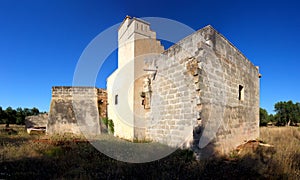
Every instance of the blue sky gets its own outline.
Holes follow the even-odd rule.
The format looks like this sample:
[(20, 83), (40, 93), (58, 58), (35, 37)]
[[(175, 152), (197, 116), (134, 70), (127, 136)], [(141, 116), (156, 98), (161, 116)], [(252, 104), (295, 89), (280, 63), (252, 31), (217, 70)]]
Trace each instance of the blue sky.
[[(247, 57), (256, 65), (260, 66), (262, 76), (261, 83), (261, 107), (266, 108), (269, 113), (273, 113), (273, 107), (276, 102), (291, 100), (300, 102), (300, 86), (299, 82), (300, 74), (299, 48), (300, 36), (300, 3), (296, 1), (279, 1), (239, 0), (183, 1), (109, 1), (105, 2), (94, 0), (0, 0), (0, 103), (3, 108), (10, 106), (14, 108), (21, 107), (36, 107), (43, 111), (48, 111), (51, 98), (51, 86), (72, 85), (73, 75), (77, 62), (86, 46), (100, 33), (111, 26), (121, 22), (126, 15), (137, 17), (161, 17), (176, 20), (189, 26), (196, 30), (210, 24), (228, 39)], [(105, 62), (105, 70), (98, 76), (96, 86), (101, 87), (105, 86), (106, 76), (116, 68), (116, 56), (114, 52)]]

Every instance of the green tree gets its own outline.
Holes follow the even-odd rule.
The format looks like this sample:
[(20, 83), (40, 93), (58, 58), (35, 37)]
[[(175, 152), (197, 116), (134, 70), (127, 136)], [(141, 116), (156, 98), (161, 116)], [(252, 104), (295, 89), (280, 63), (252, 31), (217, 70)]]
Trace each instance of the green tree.
[(9, 127), (9, 124), (15, 124), (16, 120), (16, 110), (15, 110), (11, 107), (7, 107), (5, 111), (5, 120), (4, 118), (6, 126), (7, 127)]
[(9, 126), (9, 124), (25, 124), (25, 117), (27, 116), (36, 115), (40, 114), (40, 112), (38, 108), (33, 107), (32, 109), (26, 108), (23, 109), (19, 107), (16, 110), (11, 107), (7, 107), (4, 111), (0, 105), (0, 124), (1, 124), (5, 123), (8, 128)]
[(31, 109), (31, 115), (38, 115), (40, 113), (38, 109), (34, 107)]
[(261, 108), (260, 109), (260, 126), (266, 126), (269, 121), (270, 121), (268, 113), (265, 109)]
[(25, 117), (28, 116), (32, 115), (31, 110), (28, 108), (24, 108), (23, 111), (23, 113)]
[(275, 123), (277, 122), (276, 117), (276, 115), (270, 114), (269, 113), (269, 117), (268, 117), (270, 122)]
[(281, 101), (275, 104), (274, 106), (276, 114), (277, 124), (280, 125), (288, 125), (286, 126), (292, 125), (295, 123), (300, 122), (300, 105), (299, 103), (295, 103), (295, 105), (291, 100), (286, 102), (285, 101)]
[(25, 117), (23, 109), (19, 107), (19, 108), (16, 109), (16, 124), (20, 124), (18, 125), (22, 124), (25, 124)]
[(300, 104), (298, 101), (297, 104), (296, 102), (294, 106), (295, 116), (295, 121), (296, 123), (300, 123)]
[(4, 112), (1, 106), (0, 107), (0, 124), (5, 123), (3, 122), (4, 116)]

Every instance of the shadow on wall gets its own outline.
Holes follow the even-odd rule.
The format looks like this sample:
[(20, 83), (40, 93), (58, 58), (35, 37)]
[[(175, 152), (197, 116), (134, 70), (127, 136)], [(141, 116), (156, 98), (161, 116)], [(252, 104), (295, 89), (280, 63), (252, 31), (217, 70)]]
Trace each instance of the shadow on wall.
[[(193, 129), (193, 139), (192, 150), (195, 152), (197, 161), (198, 160), (202, 160), (214, 157), (216, 157), (218, 152), (216, 150), (216, 143), (215, 139), (213, 139), (203, 136), (204, 128), (203, 126), (199, 125)], [(200, 138), (202, 142), (209, 142), (207, 145), (202, 148), (199, 147), (199, 146)]]

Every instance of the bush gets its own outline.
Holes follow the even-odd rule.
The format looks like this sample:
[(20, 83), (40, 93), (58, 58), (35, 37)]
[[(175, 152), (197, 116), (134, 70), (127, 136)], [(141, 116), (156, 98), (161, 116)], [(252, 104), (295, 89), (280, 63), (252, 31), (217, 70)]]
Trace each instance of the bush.
[(110, 133), (114, 134), (114, 124), (112, 120), (110, 118), (108, 121), (108, 125), (109, 131)]
[(108, 132), (113, 134), (114, 132), (114, 124), (112, 120), (107, 118), (108, 117), (105, 117), (100, 120), (105, 124), (105, 125), (108, 130)]

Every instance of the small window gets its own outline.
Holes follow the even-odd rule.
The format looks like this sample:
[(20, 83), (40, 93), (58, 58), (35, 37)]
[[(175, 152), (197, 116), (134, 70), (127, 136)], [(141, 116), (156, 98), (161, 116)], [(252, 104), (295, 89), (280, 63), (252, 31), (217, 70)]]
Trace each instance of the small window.
[(136, 24), (136, 29), (138, 29), (138, 24)]
[(115, 95), (115, 105), (119, 104), (118, 103), (118, 95)]
[(141, 25), (141, 31), (143, 31), (143, 25)]
[(241, 101), (245, 100), (244, 99), (244, 87), (241, 85), (239, 85), (239, 92), (238, 99)]

